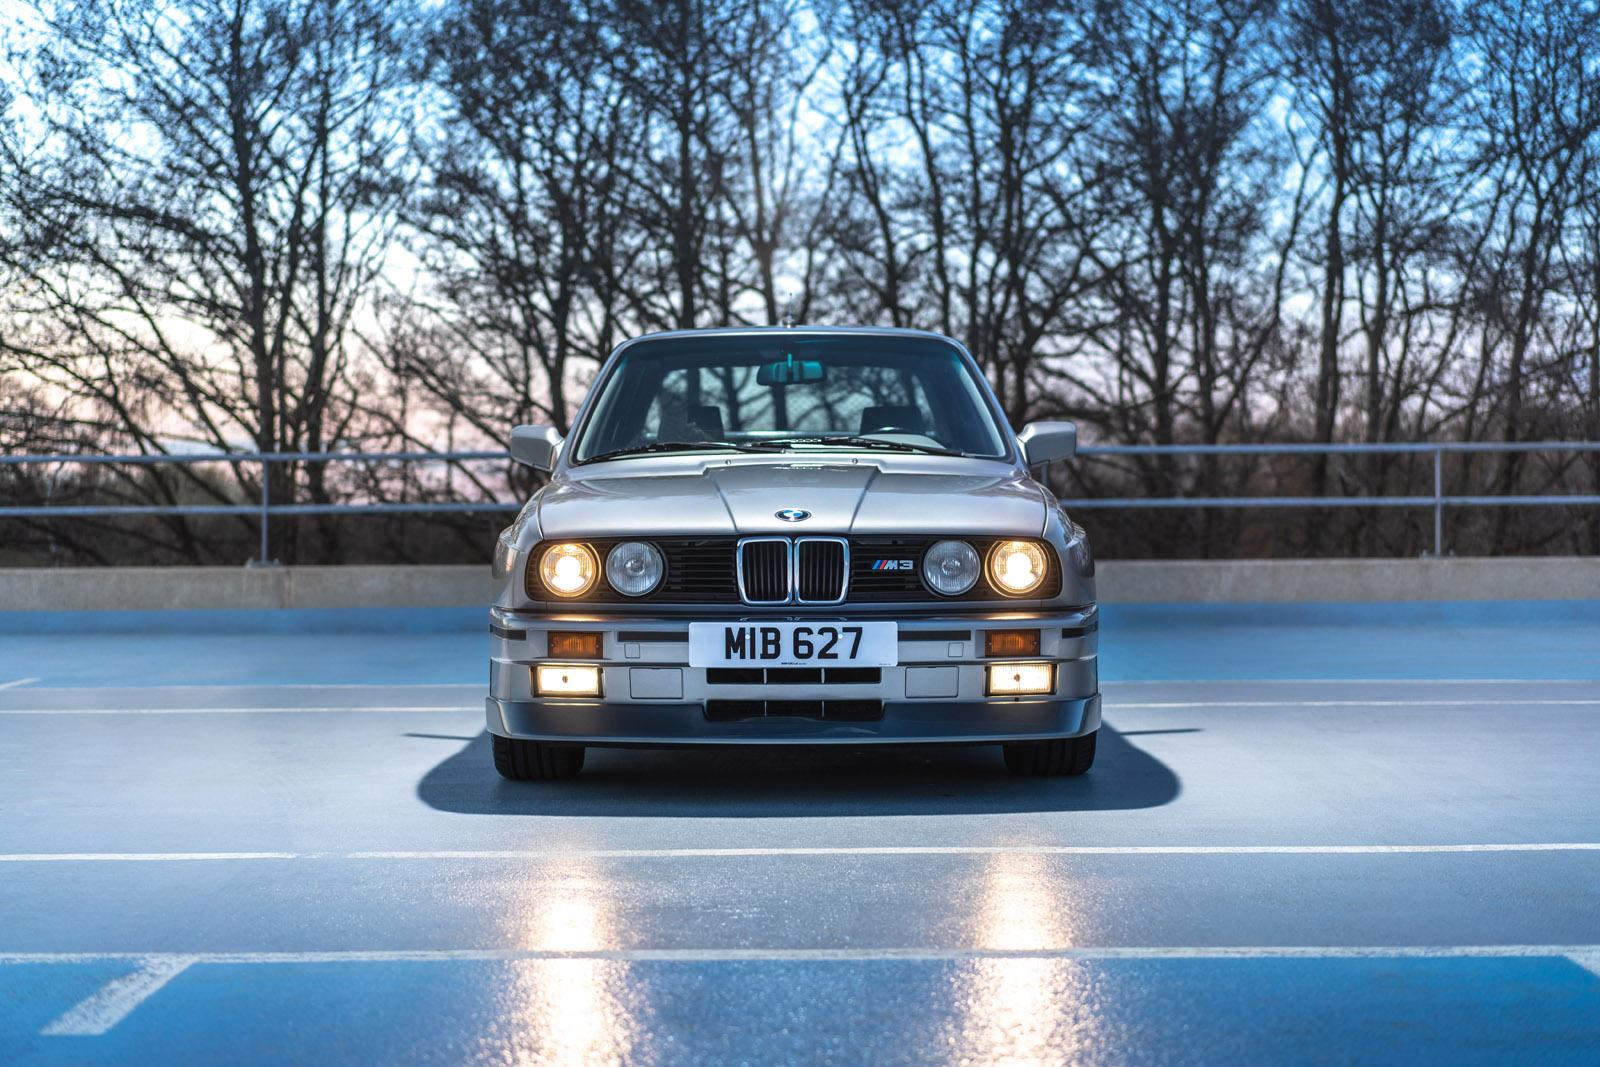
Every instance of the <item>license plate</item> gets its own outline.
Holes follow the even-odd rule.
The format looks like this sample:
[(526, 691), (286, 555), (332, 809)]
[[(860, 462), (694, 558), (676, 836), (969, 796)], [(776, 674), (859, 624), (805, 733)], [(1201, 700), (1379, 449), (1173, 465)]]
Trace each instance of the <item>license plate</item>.
[(892, 622), (831, 623), (783, 623), (691, 623), (689, 629), (689, 662), (691, 667), (766, 666), (894, 666), (897, 662), (897, 624)]

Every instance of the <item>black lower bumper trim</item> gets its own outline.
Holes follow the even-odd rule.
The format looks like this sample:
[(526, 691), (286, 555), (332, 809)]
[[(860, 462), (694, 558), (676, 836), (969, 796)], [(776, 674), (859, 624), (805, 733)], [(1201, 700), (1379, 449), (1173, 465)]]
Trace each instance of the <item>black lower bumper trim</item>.
[(502, 701), (490, 698), (487, 704), (488, 727), (494, 734), (536, 740), (594, 745), (643, 746), (759, 744), (983, 743), (1082, 736), (1100, 726), (1100, 697), (970, 701), (883, 702), (873, 701), (821, 701), (821, 715), (773, 715), (766, 700), (717, 701), (671, 704), (628, 704), (593, 701)]

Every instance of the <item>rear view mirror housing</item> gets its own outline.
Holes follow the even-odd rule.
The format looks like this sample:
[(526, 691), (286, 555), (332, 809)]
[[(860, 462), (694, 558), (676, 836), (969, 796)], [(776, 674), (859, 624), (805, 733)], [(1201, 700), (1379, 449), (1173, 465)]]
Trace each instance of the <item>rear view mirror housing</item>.
[(785, 361), (762, 365), (757, 372), (757, 384), (768, 386), (818, 382), (824, 380), (826, 373), (825, 366), (819, 361), (795, 360), (791, 353)]
[(1039, 421), (1028, 423), (1017, 436), (1022, 447), (1026, 466), (1033, 467), (1057, 460), (1070, 458), (1076, 453), (1077, 433), (1075, 423), (1068, 421)]
[(514, 427), (511, 434), (509, 451), (514, 460), (540, 471), (548, 473), (553, 469), (557, 451), (563, 440), (562, 435), (551, 425), (519, 425)]

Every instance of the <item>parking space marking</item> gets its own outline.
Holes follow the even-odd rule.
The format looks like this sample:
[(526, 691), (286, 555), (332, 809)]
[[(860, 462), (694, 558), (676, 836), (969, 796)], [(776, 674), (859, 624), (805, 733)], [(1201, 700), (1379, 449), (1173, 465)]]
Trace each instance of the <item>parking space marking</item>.
[(1269, 708), (1395, 707), (1544, 706), (1600, 706), (1600, 698), (1538, 699), (1523, 699), (1508, 697), (1500, 699), (1373, 700), (1360, 698), (1317, 700), (1196, 701), (1148, 702), (1103, 702), (1103, 708), (1112, 709)]
[[(241, 689), (287, 690), (357, 690), (423, 688), (428, 689), (474, 689), (487, 692), (487, 686), (481, 682), (432, 682), (392, 681), (352, 683), (319, 682), (315, 683), (267, 682), (245, 682), (191, 683), (161, 683), (157, 685), (131, 687), (161, 690), (218, 690)], [(86, 685), (81, 688), (130, 688), (126, 683), (109, 683), (102, 685)]]
[[(859, 961), (900, 960), (934, 962), (995, 959), (1050, 960), (1307, 959), (1567, 958), (1574, 961), (1600, 953), (1600, 945), (1493, 944), (1489, 945), (1350, 945), (1082, 946), (1011, 948), (977, 946), (952, 948), (930, 947), (718, 948), (545, 949), (535, 948), (345, 950), (265, 952), (199, 952), (175, 954), (152, 952), (0, 953), (0, 966), (32, 964), (79, 964), (121, 960), (140, 962), (141, 972), (165, 974), (140, 1000), (189, 966), (421, 962), (511, 962), (525, 960), (586, 960), (622, 962)], [(114, 981), (61, 1018), (72, 1015), (128, 977)]]
[(94, 1036), (104, 1034), (126, 1017), (143, 1002), (195, 962), (195, 958), (187, 955), (155, 954), (136, 958), (139, 965), (133, 972), (113, 980), (45, 1026), (40, 1032), (42, 1036)]
[(104, 1035), (179, 974), (199, 965), (286, 965), (573, 960), (630, 963), (822, 962), (870, 962), (893, 961), (942, 963), (1001, 960), (1083, 961), (1125, 960), (1358, 959), (1479, 959), (1566, 958), (1593, 971), (1600, 945), (1440, 945), (1436, 946), (1082, 946), (1030, 949), (984, 948), (762, 948), (589, 950), (525, 949), (344, 950), (295, 952), (97, 953), (0, 953), (0, 965), (77, 964), (124, 960), (138, 964), (135, 971), (110, 982), (45, 1026), (39, 1034), (48, 1037)]
[[(1144, 702), (1102, 701), (1105, 710), (1334, 708), (1347, 707), (1400, 708), (1476, 707), (1600, 706), (1600, 698), (1415, 699), (1385, 700), (1348, 698), (1320, 700), (1229, 700)], [(165, 706), (92, 708), (76, 707), (46, 707), (0, 708), (0, 715), (178, 715), (319, 714), (355, 713), (368, 714), (482, 712), (481, 704), (453, 705), (390, 705), (228, 706), (184, 707)]]
[(1569, 954), (1568, 959), (1600, 978), (1600, 951), (1582, 951)]
[(1289, 687), (1311, 685), (1410, 687), (1427, 686), (1567, 686), (1596, 684), (1600, 678), (1571, 677), (1517, 678), (1378, 678), (1362, 676), (1305, 678), (1253, 677), (1221, 677), (1186, 679), (1146, 678), (1118, 678), (1102, 676), (1102, 685), (1116, 688), (1153, 687), (1277, 686)]
[(1165, 855), (1383, 855), (1600, 852), (1600, 842), (1516, 842), (1508, 843), (1250, 845), (986, 845), (731, 847), (547, 850), (409, 850), (116, 853), (0, 853), (0, 863), (211, 862), (322, 860), (345, 861), (537, 861), (560, 862), (588, 860), (762, 858), (856, 856), (994, 856), (999, 855), (1074, 856)]
[(356, 705), (221, 707), (129, 707), (107, 708), (0, 708), (0, 715), (199, 715), (213, 714), (234, 715), (244, 714), (343, 713), (431, 713), (484, 712), (481, 704), (467, 705), (434, 705), (414, 706), (392, 705), (366, 706)]

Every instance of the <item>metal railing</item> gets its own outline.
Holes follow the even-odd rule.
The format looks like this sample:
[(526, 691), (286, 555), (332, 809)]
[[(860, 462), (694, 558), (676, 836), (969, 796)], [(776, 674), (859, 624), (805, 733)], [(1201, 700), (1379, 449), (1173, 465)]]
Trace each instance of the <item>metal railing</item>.
[[(1372, 443), (1334, 444), (1098, 445), (1079, 448), (1077, 455), (1085, 457), (1139, 456), (1338, 455), (1431, 455), (1434, 491), (1429, 495), (1063, 498), (1074, 509), (1328, 508), (1347, 507), (1428, 508), (1432, 510), (1434, 555), (1443, 555), (1443, 509), (1455, 507), (1600, 506), (1600, 494), (1546, 494), (1446, 495), (1443, 490), (1443, 457), (1450, 453), (1555, 453), (1600, 452), (1600, 442), (1539, 442)], [(43, 454), (0, 456), (0, 466), (59, 464), (112, 465), (183, 465), (209, 463), (260, 466), (258, 502), (234, 504), (179, 504), (0, 506), (0, 519), (141, 516), (255, 516), (259, 518), (260, 564), (269, 563), (270, 523), (274, 517), (369, 514), (468, 514), (518, 511), (521, 502), (382, 502), (376, 503), (272, 504), (268, 469), (278, 463), (453, 463), (511, 460), (505, 451), (459, 451), (451, 452), (229, 453), (105, 455)]]

